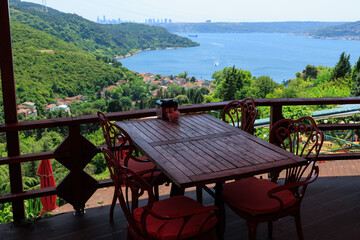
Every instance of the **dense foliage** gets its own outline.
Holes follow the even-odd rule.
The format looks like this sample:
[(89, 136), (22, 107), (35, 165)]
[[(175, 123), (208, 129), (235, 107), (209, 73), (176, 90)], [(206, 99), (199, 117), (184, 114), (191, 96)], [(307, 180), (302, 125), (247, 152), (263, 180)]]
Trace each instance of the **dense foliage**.
[(353, 83), (351, 94), (354, 96), (360, 96), (360, 56), (359, 58), (353, 69), (352, 74), (352, 85)]
[(348, 73), (348, 75), (351, 74), (351, 65), (349, 60), (350, 58), (350, 54), (346, 56), (345, 52), (343, 52), (340, 56), (340, 58), (334, 69), (331, 79), (344, 78)]
[(16, 22), (12, 22), (12, 32), (15, 76), (17, 88), (17, 97), (22, 101), (33, 101), (39, 106), (50, 102), (55, 97), (70, 97), (79, 94), (90, 95), (106, 86), (113, 84), (118, 80), (123, 78), (126, 70), (122, 68), (120, 64), (110, 65), (96, 59), (95, 56), (76, 47), (72, 43), (67, 43), (51, 35)]

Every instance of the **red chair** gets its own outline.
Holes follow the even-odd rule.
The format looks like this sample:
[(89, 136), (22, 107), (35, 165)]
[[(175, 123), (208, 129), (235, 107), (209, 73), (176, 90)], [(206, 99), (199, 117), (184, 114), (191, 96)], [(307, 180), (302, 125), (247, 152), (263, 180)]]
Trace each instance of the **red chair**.
[(285, 119), (278, 121), (272, 128), (270, 132), (270, 142), (297, 155), (310, 159), (305, 165), (299, 165), (285, 169), (284, 182), (281, 186), (272, 181), (253, 177), (248, 178), (229, 183), (223, 184), (223, 199), (232, 210), (247, 221), (249, 233), (249, 239), (256, 239), (256, 231), (257, 227), (260, 222), (268, 222), (268, 230), (269, 238), (272, 238), (272, 222), (280, 218), (290, 215), (295, 217), (297, 231), (299, 239), (303, 239), (300, 212), (300, 206), (308, 184), (316, 180), (319, 173), (319, 168), (315, 166), (315, 162), (320, 151), (323, 141), (323, 133), (320, 131), (315, 122), (311, 117), (302, 117), (297, 120)]
[[(106, 143), (108, 147), (116, 158), (120, 165), (123, 165), (134, 171), (138, 173), (146, 172), (148, 174), (142, 175), (147, 181), (152, 182), (155, 178), (159, 181), (153, 184), (154, 188), (155, 195), (155, 199), (158, 200), (159, 196), (158, 185), (171, 181), (159, 171), (157, 171), (156, 166), (145, 156), (138, 157), (133, 155), (134, 150), (134, 146), (132, 140), (126, 131), (117, 125), (110, 122), (107, 118), (102, 112), (98, 112), (99, 121), (103, 132)], [(114, 209), (116, 202), (116, 195), (114, 192), (114, 195), (110, 210), (110, 221), (113, 222), (113, 215)]]
[(256, 107), (254, 100), (251, 98), (247, 98), (243, 100), (235, 100), (230, 102), (224, 107), (222, 115), (222, 120), (226, 122), (231, 123), (232, 125), (252, 134), (254, 130), (254, 123), (258, 114), (258, 110)]
[[(155, 202), (152, 190), (151, 183), (143, 178), (145, 172), (138, 174), (123, 165), (122, 167), (108, 148), (102, 148), (115, 188), (115, 194), (119, 201), (127, 220), (128, 230), (128, 239), (140, 240), (143, 239), (161, 239), (165, 240), (186, 239), (216, 239), (215, 229), (217, 221), (216, 215), (217, 211), (217, 207), (205, 207), (193, 199), (183, 196), (177, 196)], [(147, 203), (143, 206), (139, 206), (140, 201), (139, 198), (144, 196), (148, 198)]]

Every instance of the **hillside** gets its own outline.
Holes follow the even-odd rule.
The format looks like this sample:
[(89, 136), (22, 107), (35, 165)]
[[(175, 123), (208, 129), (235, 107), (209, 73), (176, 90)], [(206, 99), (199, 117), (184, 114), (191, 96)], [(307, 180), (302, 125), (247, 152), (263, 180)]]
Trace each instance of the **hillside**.
[(348, 23), (335, 26), (330, 26), (323, 29), (320, 29), (315, 31), (311, 31), (309, 34), (310, 37), (317, 38), (324, 38), (341, 39), (345, 39), (360, 40), (360, 21), (349, 23)]
[(98, 24), (83, 18), (75, 14), (71, 14), (63, 13), (54, 9), (48, 8), (48, 12), (43, 12), (41, 5), (27, 2), (21, 2), (17, 0), (10, 1), (11, 15), (11, 20), (17, 22), (27, 25), (57, 37), (69, 43), (73, 43), (84, 50), (91, 52), (98, 55), (105, 55), (110, 57), (126, 55), (126, 54), (149, 48), (153, 49), (171, 47), (189, 47), (198, 46), (198, 44), (188, 39), (170, 33), (162, 28), (140, 24), (130, 23), (125, 23), (111, 26)]
[(102, 25), (94, 23), (74, 14), (66, 14), (48, 7), (48, 12), (42, 12), (41, 5), (11, 0), (10, 4), (14, 62), (14, 67), (17, 95), (20, 102), (29, 101), (35, 102), (38, 107), (53, 102), (55, 97), (70, 97), (80, 94), (88, 96), (92, 96), (104, 87), (114, 84), (120, 79), (133, 80), (139, 78), (136, 74), (121, 66), (121, 63), (114, 61), (113, 57), (135, 52), (139, 50), (172, 47), (189, 47), (199, 45), (191, 40), (170, 33), (163, 28), (131, 23), (115, 25)]
[(156, 24), (158, 26), (165, 28), (171, 32), (194, 33), (250, 33), (254, 32), (275, 33), (299, 33), (306, 32), (310, 30), (322, 28), (329, 26), (341, 24), (344, 22), (241, 22), (237, 23), (233, 22), (216, 22), (214, 23), (178, 23)]
[(128, 77), (134, 75), (128, 70), (121, 67), (121, 64), (116, 64), (110, 65), (96, 59), (94, 55), (83, 50), (77, 47), (72, 43), (68, 43), (51, 35), (25, 25), (16, 22), (12, 22), (12, 33), (15, 77), (17, 89), (17, 97), (22, 101), (31, 101), (44, 104), (50, 102), (54, 97), (61, 96), (73, 96), (79, 94), (88, 95), (86, 94), (93, 93), (105, 86), (113, 84), (124, 76), (124, 71)]

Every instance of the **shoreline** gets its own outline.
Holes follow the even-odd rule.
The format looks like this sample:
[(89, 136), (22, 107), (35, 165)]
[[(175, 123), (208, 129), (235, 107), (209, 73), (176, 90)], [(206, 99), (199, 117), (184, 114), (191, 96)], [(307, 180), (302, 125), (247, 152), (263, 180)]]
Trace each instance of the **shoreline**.
[(134, 56), (142, 52), (149, 51), (164, 50), (181, 49), (186, 47), (166, 47), (164, 48), (157, 48), (153, 49), (149, 48), (141, 50), (137, 50), (137, 51), (133, 53), (129, 53), (125, 55), (121, 56), (116, 56), (113, 58), (117, 60), (126, 58)]

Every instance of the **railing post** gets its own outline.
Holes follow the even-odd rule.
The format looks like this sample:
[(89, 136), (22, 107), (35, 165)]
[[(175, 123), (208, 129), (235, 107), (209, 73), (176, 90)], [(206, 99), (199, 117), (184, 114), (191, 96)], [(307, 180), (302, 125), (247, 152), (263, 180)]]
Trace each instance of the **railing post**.
[(61, 181), (56, 188), (58, 195), (73, 206), (75, 210), (75, 215), (82, 215), (84, 212), (85, 203), (97, 189), (99, 182), (92, 177), (83, 170), (86, 166), (97, 153), (97, 147), (81, 135), (80, 125), (74, 122), (69, 127), (69, 132), (68, 136), (57, 148), (54, 153), (58, 155), (57, 160), (71, 171)]
[(284, 118), (282, 114), (282, 105), (277, 105), (275, 106), (271, 106), (270, 109), (270, 130), (272, 126), (278, 121)]
[(71, 164), (72, 168), (71, 169), (72, 175), (73, 173), (72, 179), (73, 201), (73, 205), (76, 215), (80, 215), (84, 213), (84, 209), (85, 205), (82, 202), (82, 198), (83, 188), (81, 172), (82, 174), (82, 168), (80, 164), (82, 157), (82, 153), (83, 149), (81, 147), (81, 140), (80, 125), (70, 125), (69, 128), (69, 136), (71, 140), (70, 154)]
[[(1, 0), (0, 3), (0, 63), (2, 87), (4, 107), (4, 111), (5, 123), (17, 123), (17, 111), (16, 100), (15, 85), (13, 63), (12, 47), (11, 36), (10, 21), (8, 1), (6, 0)], [(9, 169), (11, 188), (11, 193), (18, 193), (23, 191), (22, 176), (21, 164), (10, 164)], [(15, 156), (20, 154), (19, 140), (18, 131), (6, 132), (8, 156)], [(25, 218), (24, 202), (21, 200), (12, 201), (13, 215), (13, 220), (17, 222)]]

